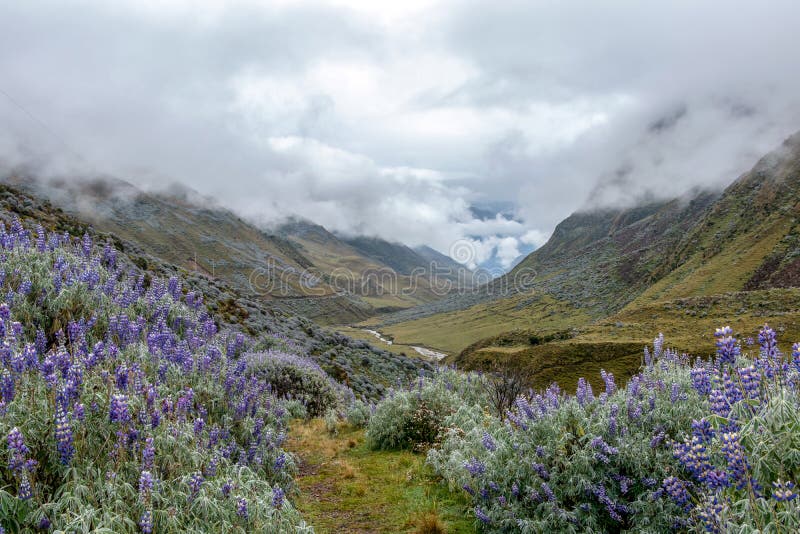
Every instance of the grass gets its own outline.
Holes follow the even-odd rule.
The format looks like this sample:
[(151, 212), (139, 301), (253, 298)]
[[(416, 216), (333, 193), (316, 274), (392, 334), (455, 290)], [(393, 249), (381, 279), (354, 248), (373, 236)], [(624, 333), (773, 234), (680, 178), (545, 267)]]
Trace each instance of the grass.
[(635, 373), (641, 362), (643, 347), (651, 344), (657, 333), (664, 333), (668, 346), (695, 356), (708, 356), (714, 353), (714, 329), (729, 324), (739, 338), (755, 337), (759, 328), (767, 322), (778, 332), (782, 350), (790, 354), (792, 342), (800, 341), (800, 289), (793, 288), (730, 293), (706, 297), (694, 297), (642, 304), (636, 302), (614, 315), (567, 332), (572, 337), (533, 344), (530, 338), (543, 334), (538, 331), (520, 331), (503, 333), (469, 347), (456, 358), (457, 364), (468, 369), (488, 369), (498, 362), (522, 360), (533, 373), (533, 387), (539, 390), (556, 381), (564, 390), (573, 391), (579, 377), (586, 377), (595, 388), (603, 386), (599, 376), (600, 368), (612, 372), (619, 381)]
[(547, 295), (518, 295), (513, 297), (480, 304), (461, 310), (433, 315), (428, 317), (382, 327), (381, 331), (393, 337), (396, 343), (408, 345), (422, 345), (454, 355), (459, 353), (474, 342), (512, 330), (529, 330), (543, 332), (563, 330), (589, 322), (590, 318), (586, 313)]
[(366, 331), (361, 328), (355, 327), (340, 326), (335, 328), (336, 331), (354, 339), (358, 339), (367, 341), (377, 347), (398, 354), (414, 358), (421, 358), (421, 356), (415, 351), (411, 345), (407, 345), (394, 342), (390, 345), (379, 340), (372, 334)]
[(301, 458), (302, 463), (296, 480), (301, 492), (295, 503), (306, 520), (310, 522), (318, 533), (475, 533), (475, 528), (467, 510), (468, 502), (459, 495), (449, 493), (446, 487), (438, 483), (425, 463), (424, 455), (403, 451), (372, 451), (366, 445), (363, 431), (342, 424), (337, 435), (329, 435), (322, 420), (314, 419), (309, 421), (293, 421), (287, 447)]

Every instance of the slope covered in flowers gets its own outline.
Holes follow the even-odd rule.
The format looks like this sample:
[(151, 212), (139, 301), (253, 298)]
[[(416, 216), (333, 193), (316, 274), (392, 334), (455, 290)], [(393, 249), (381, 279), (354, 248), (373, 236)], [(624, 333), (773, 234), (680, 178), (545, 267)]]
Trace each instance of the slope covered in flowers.
[(289, 414), (306, 410), (302, 404), (274, 391), (250, 360), (293, 357), (277, 352), (242, 357), (256, 342), (230, 329), (220, 332), (204, 307), (202, 296), (182, 289), (180, 279), (151, 279), (118, 263), (114, 248), (97, 249), (87, 235), (81, 242), (38, 228), (32, 233), (16, 221), (10, 229), (0, 228), (0, 414), (0, 525), (8, 532), (53, 528), (62, 531), (264, 531), (309, 530), (285, 496), (292, 490), (293, 457), (282, 450)]
[(490, 376), (462, 375), (447, 369), (415, 382), (409, 388), (392, 392), (377, 408), (366, 431), (375, 448), (413, 447), (428, 442), (428, 462), (453, 491), (460, 491), (472, 501), (472, 513), (483, 532), (797, 532), (800, 528), (800, 509), (794, 488), (800, 472), (800, 344), (795, 344), (790, 355), (780, 353), (774, 331), (766, 326), (742, 345), (728, 327), (716, 331), (717, 353), (712, 360), (695, 360), (665, 348), (663, 335), (656, 339), (653, 351), (646, 350), (641, 370), (622, 388), (610, 373), (603, 373), (604, 390), (596, 395), (587, 381), (580, 379), (575, 395), (567, 395), (554, 386), (541, 393), (519, 396), (511, 409), (501, 416), (492, 412), (487, 394)]

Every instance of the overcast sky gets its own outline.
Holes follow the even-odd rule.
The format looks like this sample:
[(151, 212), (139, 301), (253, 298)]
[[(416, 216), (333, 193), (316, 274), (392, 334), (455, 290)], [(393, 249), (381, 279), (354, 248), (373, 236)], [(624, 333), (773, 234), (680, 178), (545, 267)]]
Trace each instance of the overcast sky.
[[(465, 2), (344, 0), (327, 3), (282, 0), (242, 2), (161, 0), (0, 2), (0, 155), (7, 163), (36, 162), (49, 173), (109, 173), (146, 188), (179, 181), (264, 224), (292, 214), (307, 217), (335, 231), (376, 235), (413, 245), (428, 244), (446, 253), (458, 240), (473, 239), (478, 245), (475, 262), (493, 255), (507, 266), (522, 249), (543, 243), (559, 221), (583, 206), (632, 203), (646, 195), (674, 196), (696, 186), (723, 187), (800, 126), (800, 3), (795, 0), (626, 2), (583, 0)], [(517, 214), (477, 219), (469, 206), (512, 201)]]

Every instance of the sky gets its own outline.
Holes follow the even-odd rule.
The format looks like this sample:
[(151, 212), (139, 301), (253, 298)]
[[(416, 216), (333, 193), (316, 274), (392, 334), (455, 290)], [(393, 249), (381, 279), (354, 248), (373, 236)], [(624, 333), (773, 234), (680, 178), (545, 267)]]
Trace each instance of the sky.
[(150, 190), (181, 182), (261, 225), (271, 225), (290, 215), (305, 217), (340, 233), (370, 235), (460, 254), (468, 264), (509, 267), (518, 256), (544, 243), (557, 223), (578, 209), (627, 206), (648, 198), (670, 198), (697, 187), (722, 188), (800, 127), (800, 4), (794, 0), (645, 2), (608, 0), (410, 1), (340, 0), (331, 2), (281, 1), (96, 0), (64, 1), (0, 2), (0, 160), (6, 165), (33, 165), (42, 175), (74, 176), (113, 175)]

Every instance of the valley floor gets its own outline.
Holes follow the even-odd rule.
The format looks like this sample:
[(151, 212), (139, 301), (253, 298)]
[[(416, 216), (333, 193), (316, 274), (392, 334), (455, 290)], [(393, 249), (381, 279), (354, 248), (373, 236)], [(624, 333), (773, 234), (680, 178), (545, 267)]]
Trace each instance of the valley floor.
[(309, 421), (294, 421), (286, 447), (300, 458), (299, 472), (295, 480), (301, 492), (295, 503), (307, 521), (312, 524), (318, 533), (353, 533), (357, 534), (388, 533), (475, 533), (473, 519), (467, 508), (468, 503), (436, 481), (425, 463), (425, 455), (408, 452), (371, 451), (365, 443), (364, 431), (341, 425), (337, 435), (331, 436), (320, 418)]

